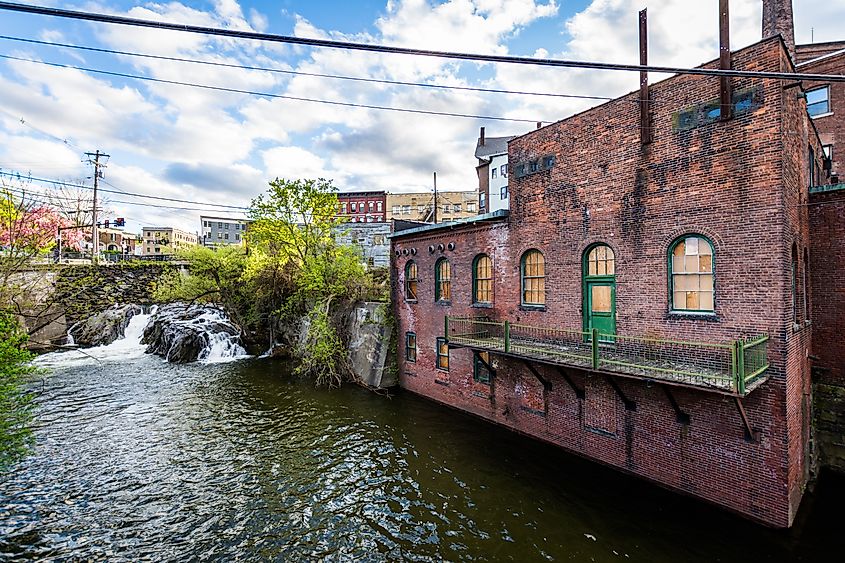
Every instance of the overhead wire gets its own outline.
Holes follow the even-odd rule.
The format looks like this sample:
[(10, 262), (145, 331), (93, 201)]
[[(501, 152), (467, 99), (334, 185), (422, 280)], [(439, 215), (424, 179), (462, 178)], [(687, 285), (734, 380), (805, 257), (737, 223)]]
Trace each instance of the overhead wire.
[(794, 81), (803, 80), (845, 82), (845, 75), (835, 75), (728, 69), (696, 68), (597, 62), (504, 55), (496, 55), (442, 51), (391, 46), (372, 43), (362, 43), (281, 35), (240, 30), (216, 28), (150, 20), (105, 14), (29, 5), (0, 1), (0, 9), (4, 10), (78, 20), (183, 32), (240, 39), (356, 51), (406, 55), (457, 60), (551, 67), (638, 72), (651, 72), (675, 74), (756, 78), (768, 78)]
[(493, 116), (398, 107), (320, 99), (263, 92), (165, 79), (106, 70), (89, 68), (75, 65), (44, 61), (4, 54), (0, 54), (0, 58), (49, 66), (59, 68), (73, 69), (91, 73), (146, 81), (165, 84), (192, 87), (208, 90), (270, 98), (281, 99), (337, 106), (379, 110), (406, 113), (497, 121), (527, 123), (549, 123), (548, 120), (517, 118), (510, 118), (498, 116)]
[[(111, 190), (104, 188), (98, 188), (98, 192), (113, 193), (133, 197), (197, 205), (203, 205), (211, 207), (224, 208), (236, 210), (246, 210), (250, 207), (212, 203), (208, 203), (190, 200), (143, 194), (121, 190)], [(54, 179), (50, 179), (40, 178), (25, 174), (0, 171), (0, 176), (4, 176), (23, 180), (32, 181), (77, 188), (88, 190), (93, 190), (93, 186), (87, 186), (83, 184), (77, 184)]]
[(427, 88), (443, 90), (448, 90), (515, 95), (564, 98), (606, 101), (614, 99), (613, 97), (543, 92), (539, 92), (463, 86), (392, 80), (369, 77), (361, 77), (254, 66), (169, 56), (157, 55), (94, 47), (24, 38), (4, 35), (0, 35), (0, 40), (5, 40), (109, 54), (175, 62), (195, 64), (226, 68), (291, 75), (323, 78), (380, 84)]

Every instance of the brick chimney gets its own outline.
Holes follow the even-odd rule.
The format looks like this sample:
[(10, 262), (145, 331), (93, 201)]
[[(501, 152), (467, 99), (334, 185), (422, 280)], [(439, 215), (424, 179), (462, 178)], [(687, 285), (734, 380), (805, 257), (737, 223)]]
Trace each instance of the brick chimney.
[(795, 59), (795, 49), (794, 30), (792, 0), (763, 0), (762, 17), (762, 38), (764, 39), (778, 35), (781, 35), (794, 62)]
[(484, 146), (485, 144), (485, 127), (481, 127), (480, 130), (480, 134), (478, 144), (480, 146)]

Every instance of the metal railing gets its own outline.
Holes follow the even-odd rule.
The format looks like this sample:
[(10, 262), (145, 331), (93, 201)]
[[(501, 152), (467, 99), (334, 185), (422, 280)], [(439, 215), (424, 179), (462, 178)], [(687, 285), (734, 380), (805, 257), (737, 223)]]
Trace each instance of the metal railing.
[(488, 318), (445, 317), (445, 334), (451, 344), (459, 345), (553, 363), (589, 369), (610, 371), (632, 376), (709, 388), (744, 395), (752, 384), (764, 375), (768, 367), (767, 352), (768, 335), (719, 343), (715, 342), (672, 340), (643, 336), (631, 336), (603, 333), (595, 329), (588, 331), (532, 326), (506, 321), (494, 321)]

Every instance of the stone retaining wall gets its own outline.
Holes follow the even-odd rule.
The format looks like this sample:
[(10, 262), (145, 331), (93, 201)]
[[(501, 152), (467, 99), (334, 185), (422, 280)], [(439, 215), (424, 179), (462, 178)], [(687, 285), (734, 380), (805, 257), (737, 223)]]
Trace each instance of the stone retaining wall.
[(821, 458), (821, 465), (832, 469), (841, 473), (845, 473), (845, 386), (817, 383), (813, 390), (816, 437)]

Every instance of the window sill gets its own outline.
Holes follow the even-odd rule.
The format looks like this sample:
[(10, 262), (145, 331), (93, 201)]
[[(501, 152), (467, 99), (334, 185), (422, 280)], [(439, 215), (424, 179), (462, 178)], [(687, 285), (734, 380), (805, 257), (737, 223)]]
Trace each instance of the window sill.
[(830, 111), (828, 112), (816, 115), (810, 115), (811, 119), (816, 119), (825, 117), (833, 115), (834, 112)]
[(418, 303), (418, 300), (416, 299), (405, 299), (404, 302), (414, 304)]
[(416, 362), (415, 358), (414, 360), (406, 358), (405, 361), (410, 364), (415, 364)]
[(434, 381), (435, 385), (436, 384), (444, 386), (449, 386), (449, 381), (446, 380), (436, 379)]
[(451, 304), (452, 304), (450, 300), (437, 300), (436, 302), (435, 300), (435, 305), (444, 306), (451, 306)]
[(538, 305), (530, 304), (520, 304), (519, 309), (523, 311), (546, 311), (546, 306), (537, 304)]
[(490, 302), (480, 302), (471, 304), (472, 309), (473, 308), (481, 308), (492, 309), (494, 305)]
[(666, 319), (689, 320), (699, 320), (711, 322), (720, 322), (718, 315), (714, 312), (681, 311), (671, 310), (667, 314)]

